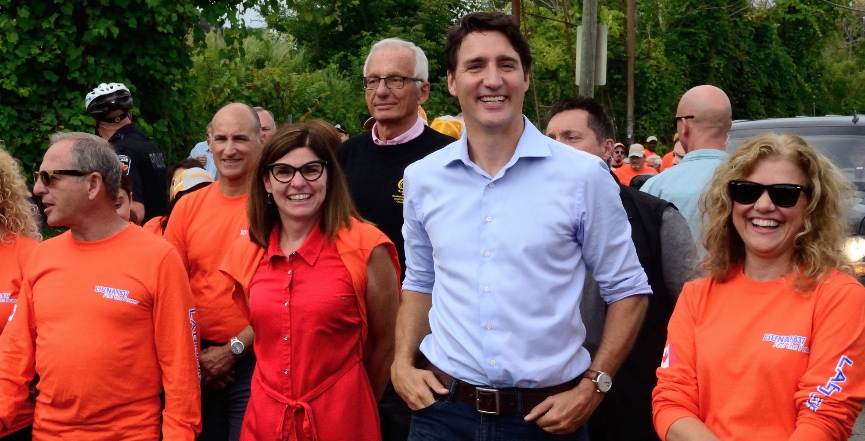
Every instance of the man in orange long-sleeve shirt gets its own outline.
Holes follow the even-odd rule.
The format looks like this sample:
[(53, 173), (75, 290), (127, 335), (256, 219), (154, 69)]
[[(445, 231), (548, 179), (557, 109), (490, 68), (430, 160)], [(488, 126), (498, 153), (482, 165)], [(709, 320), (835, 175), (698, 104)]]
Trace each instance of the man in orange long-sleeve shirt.
[[(27, 265), (17, 306), (0, 339), (0, 432), (9, 425), (28, 394), (28, 387), (35, 374), (40, 376), (33, 426), (33, 439), (194, 440), (201, 426), (193, 302), (180, 259), (170, 245), (117, 216), (114, 205), (119, 190), (121, 165), (107, 141), (85, 133), (55, 134), (38, 173), (33, 193), (42, 198), (48, 225), (70, 227), (66, 233), (37, 245)], [(164, 410), (159, 395), (164, 391)]]
[(165, 233), (165, 238), (176, 247), (187, 269), (199, 319), (202, 350), (200, 354), (202, 373), (202, 415), (203, 427), (200, 441), (223, 440), (237, 441), (250, 393), (250, 384), (255, 363), (252, 347), (253, 333), (247, 320), (232, 300), (233, 287), (229, 279), (219, 272), (219, 267), (234, 239), (247, 233), (249, 224), (246, 214), (247, 191), (261, 150), (261, 126), (256, 112), (246, 104), (234, 103), (225, 106), (214, 115), (211, 124), (211, 148), (220, 180), (202, 190), (183, 197), (175, 207)]

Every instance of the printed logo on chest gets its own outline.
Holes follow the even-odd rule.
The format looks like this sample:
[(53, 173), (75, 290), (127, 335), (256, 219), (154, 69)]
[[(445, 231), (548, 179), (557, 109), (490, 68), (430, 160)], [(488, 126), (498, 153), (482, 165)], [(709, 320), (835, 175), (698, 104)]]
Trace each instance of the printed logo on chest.
[(11, 297), (11, 293), (9, 292), (4, 293), (0, 292), (0, 303), (13, 303), (11, 304), (17, 303), (17, 299)]
[(761, 341), (773, 343), (773, 348), (785, 349), (799, 352), (808, 353), (810, 352), (810, 348), (806, 346), (807, 341), (807, 337), (795, 335), (778, 335), (770, 333), (765, 333)]
[(140, 301), (128, 297), (130, 291), (121, 289), (96, 285), (94, 291), (94, 292), (103, 294), (103, 298), (127, 303), (137, 305)]

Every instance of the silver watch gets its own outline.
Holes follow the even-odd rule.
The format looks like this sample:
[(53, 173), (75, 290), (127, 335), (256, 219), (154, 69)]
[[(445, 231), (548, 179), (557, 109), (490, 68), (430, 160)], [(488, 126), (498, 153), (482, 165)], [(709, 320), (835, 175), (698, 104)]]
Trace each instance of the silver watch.
[(595, 383), (597, 392), (602, 393), (607, 393), (611, 388), (612, 384), (612, 380), (611, 376), (607, 373), (602, 371), (595, 371), (590, 369), (585, 372), (583, 376), (584, 378), (589, 379), (594, 383)]
[(236, 337), (232, 337), (230, 340), (230, 352), (236, 356), (241, 356), (245, 348), (245, 346), (242, 341), (241, 341)]

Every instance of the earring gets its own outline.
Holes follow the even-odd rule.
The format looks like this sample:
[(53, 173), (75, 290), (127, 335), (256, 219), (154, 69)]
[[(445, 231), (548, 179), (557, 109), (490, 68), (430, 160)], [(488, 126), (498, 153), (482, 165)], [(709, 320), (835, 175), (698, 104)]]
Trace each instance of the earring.
[(273, 200), (272, 195), (271, 193), (267, 193), (267, 204), (273, 204)]

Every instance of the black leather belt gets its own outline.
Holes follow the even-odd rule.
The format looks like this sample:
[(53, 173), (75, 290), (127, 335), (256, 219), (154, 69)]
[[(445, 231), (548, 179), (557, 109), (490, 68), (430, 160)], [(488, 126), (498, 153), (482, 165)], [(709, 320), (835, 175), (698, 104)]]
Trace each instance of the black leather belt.
[(575, 388), (582, 379), (582, 375), (563, 384), (549, 387), (532, 389), (526, 388), (495, 388), (473, 385), (454, 378), (432, 365), (429, 365), (429, 369), (443, 385), (449, 389), (453, 389), (453, 398), (473, 406), (479, 413), (493, 415), (509, 413), (527, 414), (536, 406), (549, 397)]

